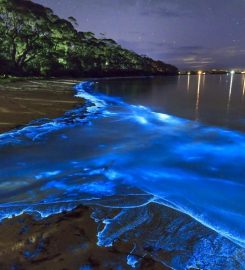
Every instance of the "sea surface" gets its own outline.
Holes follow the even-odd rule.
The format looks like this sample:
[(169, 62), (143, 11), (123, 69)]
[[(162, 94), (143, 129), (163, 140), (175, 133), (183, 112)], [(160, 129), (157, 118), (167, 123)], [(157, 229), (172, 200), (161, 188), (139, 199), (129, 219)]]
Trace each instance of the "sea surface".
[(94, 207), (92, 217), (98, 224), (98, 245), (111, 246), (118, 238), (134, 243), (134, 249), (124, 258), (132, 268), (140, 269), (140, 258), (148, 254), (168, 269), (196, 269), (225, 270), (245, 269), (245, 89), (245, 80), (243, 75), (200, 75), (193, 76), (111, 79), (98, 81), (85, 81), (74, 86), (74, 95), (87, 100), (86, 105), (75, 109), (56, 119), (39, 119), (26, 126), (0, 135), (0, 219), (27, 212), (41, 218), (66, 210), (70, 210), (82, 203)]

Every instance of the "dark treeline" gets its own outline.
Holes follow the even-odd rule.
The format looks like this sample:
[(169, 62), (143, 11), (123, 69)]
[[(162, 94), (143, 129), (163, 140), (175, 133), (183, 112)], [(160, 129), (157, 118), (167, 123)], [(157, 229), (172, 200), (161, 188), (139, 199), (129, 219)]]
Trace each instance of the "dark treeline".
[(160, 61), (155, 61), (145, 56), (141, 56), (129, 50), (124, 49), (113, 40), (106, 38), (96, 38), (92, 32), (79, 32), (75, 29), (76, 25), (76, 21), (72, 16), (68, 20), (62, 19), (55, 15), (51, 9), (42, 6), (26, 0), (0, 0), (0, 74), (6, 74), (22, 76), (74, 76), (139, 75), (162, 74), (175, 74), (179, 71), (175, 67), (164, 63)]

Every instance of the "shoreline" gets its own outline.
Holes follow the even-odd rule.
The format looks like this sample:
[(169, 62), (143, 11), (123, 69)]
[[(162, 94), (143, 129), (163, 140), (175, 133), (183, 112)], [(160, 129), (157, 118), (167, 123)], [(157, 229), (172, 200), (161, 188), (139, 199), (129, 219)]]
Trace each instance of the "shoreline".
[[(111, 247), (105, 247), (97, 245), (98, 237), (98, 225), (95, 220), (91, 217), (93, 210), (93, 205), (86, 206), (80, 205), (74, 209), (66, 211), (43, 218), (37, 219), (35, 213), (30, 214), (26, 213), (5, 218), (0, 223), (0, 235), (1, 239), (0, 248), (0, 269), (32, 269), (36, 270), (51, 269), (55, 270), (66, 269), (108, 269), (117, 269), (119, 266), (126, 270), (133, 268), (128, 262), (128, 256), (130, 256), (134, 247), (133, 242), (125, 242), (119, 238)], [(41, 108), (44, 102), (50, 102), (51, 110), (45, 110), (47, 117), (52, 118), (57, 117), (76, 106), (82, 105), (84, 101), (80, 96), (76, 98), (71, 86), (82, 81), (64, 80), (18, 80), (4, 84), (0, 84), (1, 99), (17, 95), (17, 101), (21, 103), (29, 101), (31, 105), (36, 106), (35, 100)], [(147, 269), (166, 270), (170, 269), (153, 259), (150, 254), (145, 256), (133, 254), (141, 260), (140, 269)], [(33, 112), (28, 113), (30, 121), (17, 123), (28, 124), (31, 120), (35, 120), (41, 117)], [(0, 110), (0, 120), (2, 112), (7, 118), (7, 113)], [(24, 120), (16, 116), (15, 122)], [(29, 111), (31, 107), (22, 107), (22, 109)], [(54, 94), (52, 87), (57, 87)], [(12, 106), (11, 101), (6, 106)], [(60, 98), (57, 102), (54, 97)], [(50, 95), (52, 95), (52, 100), (50, 101)]]
[(99, 82), (108, 80), (144, 78), (149, 79), (160, 76), (162, 77), (175, 76), (173, 75), (149, 75), (141, 76), (134, 75), (130, 76), (118, 76), (92, 77), (76, 79), (75, 78), (35, 77), (12, 77), (0, 78), (0, 134), (4, 133), (23, 126), (27, 125), (35, 120), (47, 118), (48, 119), (53, 119), (61, 116), (68, 111), (84, 104), (85, 100), (82, 99), (74, 94), (73, 87), (78, 83), (85, 81), (97, 81)]
[[(116, 269), (120, 266), (125, 270), (133, 268), (127, 262), (127, 256), (130, 255), (133, 249), (133, 243), (123, 241), (119, 239), (110, 247), (105, 247), (97, 245), (97, 224), (91, 217), (93, 207), (84, 206), (80, 205), (72, 211), (56, 214), (40, 220), (36, 220), (33, 216), (26, 214), (3, 220), (0, 224), (0, 235), (1, 239), (0, 248), (0, 268), (4, 270), (11, 269), (23, 269), (42, 270), (47, 269), (58, 270), (65, 269), (69, 270), (82, 269)], [(141, 260), (140, 269), (145, 269), (168, 270), (169, 268), (156, 261), (149, 255), (143, 257), (139, 254), (138, 256)]]
[[(156, 247), (149, 246), (135, 236), (140, 232), (144, 230), (146, 225), (142, 222), (142, 227), (139, 231), (135, 232), (131, 235), (132, 239), (126, 236), (132, 232), (133, 228), (126, 229), (126, 234), (121, 236), (116, 234), (108, 238), (107, 231), (107, 218), (117, 221), (116, 216), (120, 216), (117, 210), (111, 208), (106, 218), (102, 218), (104, 211), (103, 206), (99, 206), (102, 216), (97, 211), (98, 217), (93, 211), (97, 206), (93, 203), (88, 206), (80, 206), (74, 209), (49, 216), (39, 220), (38, 209), (34, 210), (29, 209), (26, 213), (18, 216), (11, 216), (0, 223), (0, 236), (2, 240), (0, 247), (0, 269), (52, 269), (56, 270), (65, 269), (118, 269), (118, 265), (124, 269), (132, 269), (136, 263), (138, 269), (171, 269), (163, 264), (169, 260), (171, 266), (172, 251), (168, 252), (168, 248), (163, 247), (161, 251)], [(141, 210), (144, 211), (154, 213), (155, 209), (158, 217), (160, 211), (165, 219), (170, 217), (169, 224), (163, 222), (161, 236), (166, 236), (165, 240), (169, 239), (169, 235), (173, 237), (170, 243), (175, 243), (174, 239), (181, 239), (185, 234), (178, 230), (172, 234), (167, 231), (168, 227), (174, 227), (175, 218), (182, 220), (181, 230), (187, 230), (195, 233), (189, 238), (183, 239), (183, 243), (188, 256), (193, 255), (189, 249), (189, 244), (192, 242), (196, 232), (201, 232), (201, 236), (206, 239), (207, 235), (211, 242), (218, 241), (221, 252), (224, 247), (234, 249), (234, 244), (229, 239), (223, 238), (222, 234), (206, 225), (191, 215), (177, 210), (170, 209), (169, 206), (157, 206), (151, 207), (151, 204), (147, 204), (147, 209)], [(73, 88), (78, 91), (76, 96), (89, 101), (100, 108), (101, 103), (88, 92), (86, 92), (87, 81), (84, 81)], [(70, 87), (76, 83), (75, 81), (62, 80), (63, 84)], [(153, 255), (159, 251), (164, 263), (159, 265), (158, 258)], [(195, 245), (200, 245), (205, 254), (206, 248), (197, 238)], [(138, 210), (133, 210), (133, 217), (138, 218)], [(236, 258), (236, 253), (230, 255), (233, 262)], [(54, 81), (52, 85), (54, 86), (62, 81)], [(64, 92), (60, 88), (59, 94)], [(38, 82), (31, 82), (35, 84), (41, 84)], [(213, 263), (216, 259), (211, 257)], [(45, 82), (50, 86), (50, 81)], [(237, 247), (237, 252), (242, 249)], [(22, 90), (26, 93), (26, 87)], [(104, 235), (101, 239), (102, 230)], [(141, 225), (138, 221), (135, 224)], [(16, 91), (15, 87), (11, 90)], [(163, 207), (163, 211), (159, 209)], [(131, 212), (128, 208), (127, 212)], [(158, 227), (154, 230), (158, 231)], [(178, 250), (178, 246), (174, 247)], [(187, 268), (191, 270), (195, 268)]]

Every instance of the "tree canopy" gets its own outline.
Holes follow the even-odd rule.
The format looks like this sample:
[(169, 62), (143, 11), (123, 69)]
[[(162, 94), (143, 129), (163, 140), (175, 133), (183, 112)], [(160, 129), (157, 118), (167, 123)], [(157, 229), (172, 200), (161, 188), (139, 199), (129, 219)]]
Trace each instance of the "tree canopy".
[(113, 40), (105, 37), (103, 34), (101, 38), (96, 38), (94, 34), (90, 32), (80, 32), (75, 29), (77, 22), (73, 17), (69, 17), (68, 20), (62, 19), (55, 15), (51, 9), (42, 6), (26, 0), (0, 0), (0, 73), (8, 74), (21, 75), (50, 76), (95, 76), (118, 75), (140, 75), (163, 74), (176, 74), (178, 70), (173, 66), (164, 63), (160, 61), (155, 61), (148, 57), (139, 55), (129, 50), (123, 48)]

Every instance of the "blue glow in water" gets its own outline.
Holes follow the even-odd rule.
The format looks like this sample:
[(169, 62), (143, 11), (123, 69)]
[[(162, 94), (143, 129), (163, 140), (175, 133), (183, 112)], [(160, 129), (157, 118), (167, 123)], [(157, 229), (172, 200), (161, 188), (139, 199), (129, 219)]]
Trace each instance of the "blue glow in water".
[(138, 262), (138, 258), (137, 258), (133, 255), (128, 255), (127, 258), (127, 264), (133, 267), (134, 268), (135, 268)]
[(80, 269), (81, 270), (92, 270), (92, 267), (89, 265), (83, 265), (85, 266), (81, 266)]
[(39, 180), (43, 178), (47, 178), (50, 177), (55, 176), (61, 173), (60, 169), (59, 171), (58, 169), (57, 171), (45, 172), (39, 174), (34, 177), (38, 180)]
[[(17, 129), (0, 135), (0, 219), (25, 212), (32, 212), (42, 217), (72, 209), (80, 203), (102, 205), (112, 209), (117, 208), (123, 209), (113, 218), (103, 218), (104, 228), (98, 234), (98, 245), (110, 246), (116, 238), (133, 231), (140, 234), (137, 230), (151, 221), (151, 213), (146, 208), (153, 203), (176, 210), (190, 217), (192, 221), (203, 225), (216, 233), (211, 239), (219, 242), (219, 251), (213, 252), (222, 256), (227, 248), (232, 255), (231, 249), (236, 254), (244, 251), (245, 243), (245, 188), (244, 184), (245, 174), (245, 135), (241, 133), (202, 125), (194, 122), (168, 115), (154, 112), (144, 106), (130, 105), (117, 98), (92, 93), (93, 82), (84, 82), (75, 86), (76, 96), (87, 99), (87, 103), (85, 107), (69, 111), (62, 117), (53, 120), (41, 119), (21, 129)], [(184, 260), (181, 256), (176, 256), (168, 265), (180, 266), (184, 265), (198, 265), (197, 261)], [(206, 249), (204, 241), (208, 241), (203, 234), (203, 241), (194, 241), (193, 246), (197, 258)], [(167, 249), (163, 242), (172, 243), (166, 237), (164, 241), (159, 241), (162, 231), (157, 230), (159, 236), (151, 239), (155, 248), (159, 247)], [(199, 231), (188, 219), (194, 237), (198, 238)], [(240, 256), (240, 264), (244, 266), (244, 258)], [(236, 269), (230, 265), (223, 269)], [(170, 223), (173, 229), (175, 223), (173, 219)], [(164, 216), (158, 207), (158, 215)], [(168, 230), (169, 235), (175, 232)], [(184, 245), (186, 240), (179, 241)], [(237, 260), (235, 254), (232, 260)], [(134, 265), (130, 256), (131, 265)], [(126, 221), (127, 225), (121, 226)]]

